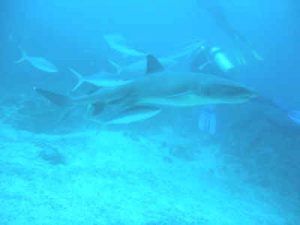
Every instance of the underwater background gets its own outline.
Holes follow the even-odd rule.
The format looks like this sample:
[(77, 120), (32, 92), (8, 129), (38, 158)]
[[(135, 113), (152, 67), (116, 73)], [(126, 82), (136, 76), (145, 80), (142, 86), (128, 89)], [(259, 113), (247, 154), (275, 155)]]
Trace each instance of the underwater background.
[[(269, 225), (298, 225), (300, 220), (300, 67), (299, 22), (300, 4), (297, 0), (242, 0), (222, 0), (216, 1), (198, 0), (112, 0), (108, 1), (94, 0), (3, 0), (0, 4), (1, 31), (0, 38), (0, 225), (38, 224), (49, 225), (71, 224), (90, 225), (115, 224), (122, 225), (222, 225), (254, 224)], [(148, 120), (118, 125), (103, 126), (86, 114), (86, 107), (73, 108), (67, 115), (61, 116), (64, 110), (43, 98), (34, 91), (34, 86), (66, 95), (82, 96), (82, 93), (71, 93), (78, 79), (69, 70), (74, 68), (86, 77), (97, 72), (112, 73), (121, 79), (126, 76), (133, 80), (143, 78), (146, 64), (136, 73), (129, 70), (122, 75), (121, 71), (150, 54), (159, 57), (169, 56), (177, 62), (169, 69), (173, 71), (189, 72), (191, 63), (197, 51), (190, 54), (190, 49), (198, 47), (199, 42), (209, 46), (218, 46), (238, 68), (238, 72), (221, 76), (253, 88), (263, 100), (255, 100), (240, 104), (227, 104), (179, 108), (165, 107), (160, 114)], [(240, 63), (235, 52), (240, 49), (231, 35), (235, 30), (248, 38), (242, 38), (244, 61)], [(23, 51), (32, 56), (40, 57), (39, 61), (32, 58), (18, 63)], [(58, 69), (50, 73), (46, 61)], [(225, 21), (232, 26), (234, 30), (224, 28)], [(253, 48), (261, 57), (251, 57)]]

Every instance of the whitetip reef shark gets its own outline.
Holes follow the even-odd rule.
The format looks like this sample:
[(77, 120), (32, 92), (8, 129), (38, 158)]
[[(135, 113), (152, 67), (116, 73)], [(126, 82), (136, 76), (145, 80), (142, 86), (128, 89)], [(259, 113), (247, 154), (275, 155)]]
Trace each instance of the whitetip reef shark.
[(256, 97), (256, 93), (250, 89), (232, 81), (211, 75), (187, 72), (172, 72), (164, 71), (163, 67), (157, 59), (151, 55), (147, 55), (147, 67), (145, 76), (141, 76), (129, 83), (114, 87), (105, 87), (100, 89), (94, 93), (78, 97), (69, 97), (46, 90), (38, 88), (33, 88), (36, 92), (50, 101), (55, 104), (63, 107), (81, 105), (92, 106), (93, 110), (92, 114), (95, 116), (101, 115), (102, 110), (108, 107), (118, 107), (119, 111), (115, 117), (106, 122), (110, 124), (126, 124), (143, 120), (153, 117), (161, 112), (162, 107), (166, 106), (171, 107), (187, 107), (214, 104), (235, 104), (245, 102)]

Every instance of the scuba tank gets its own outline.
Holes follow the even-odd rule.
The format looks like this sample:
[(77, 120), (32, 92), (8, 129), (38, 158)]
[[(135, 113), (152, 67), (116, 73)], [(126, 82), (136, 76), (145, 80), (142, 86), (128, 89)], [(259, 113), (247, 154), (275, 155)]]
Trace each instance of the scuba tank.
[(225, 54), (226, 53), (222, 52), (220, 48), (216, 47), (212, 47), (210, 50), (210, 56), (212, 60), (216, 65), (219, 69), (225, 73), (226, 73), (231, 70), (234, 69), (235, 66), (233, 64)]

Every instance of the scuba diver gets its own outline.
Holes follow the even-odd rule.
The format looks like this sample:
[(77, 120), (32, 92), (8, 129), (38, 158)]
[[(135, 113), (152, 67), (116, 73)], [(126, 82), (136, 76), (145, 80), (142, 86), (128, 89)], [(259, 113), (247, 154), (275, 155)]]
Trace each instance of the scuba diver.
[(234, 43), (236, 47), (237, 53), (237, 58), (240, 64), (245, 64), (246, 62), (243, 52), (244, 52), (243, 49), (250, 53), (253, 58), (259, 61), (262, 61), (263, 59), (252, 46), (246, 37), (233, 27), (225, 13), (225, 11), (221, 6), (218, 1), (219, 0), (197, 0), (197, 5), (198, 3), (199, 8), (204, 9), (209, 13), (216, 24)]
[[(237, 71), (237, 67), (233, 62), (221, 48), (217, 47), (212, 47), (202, 44), (198, 51), (193, 55), (193, 58), (191, 63), (190, 68), (192, 72), (197, 72), (201, 73), (210, 74), (223, 77), (228, 76), (233, 76)], [(198, 118), (198, 128), (205, 133), (212, 135), (216, 134), (217, 128), (216, 107), (213, 105), (208, 105), (210, 106), (201, 107)]]
[[(232, 59), (223, 51), (218, 47), (202, 46), (194, 57), (190, 67), (193, 72), (198, 72), (220, 76), (225, 76), (230, 78), (235, 77), (236, 74), (240, 73), (240, 66), (245, 65), (246, 61), (244, 56), (245, 54), (249, 55), (258, 61), (262, 61), (263, 59), (252, 46), (247, 38), (236, 29), (233, 27), (220, 4), (218, 0), (197, 0), (200, 9), (204, 9), (209, 13), (216, 24), (234, 43), (238, 54), (236, 58)], [(216, 119), (215, 106), (209, 106), (201, 109), (198, 120), (198, 125), (199, 129), (212, 135), (216, 133), (217, 120)], [(265, 97), (260, 97), (259, 101), (268, 105), (272, 106), (287, 116), (292, 123), (296, 125), (300, 125), (300, 110), (291, 111), (269, 99)]]
[[(221, 48), (217, 47), (212, 47), (202, 44), (198, 51), (193, 55), (193, 59), (191, 63), (191, 71), (225, 77), (230, 79), (236, 77), (240, 72), (240, 65), (236, 62), (231, 59)], [(216, 107), (213, 105), (208, 105), (210, 106), (201, 107), (198, 118), (198, 128), (205, 133), (212, 135), (215, 135), (217, 128), (218, 122), (217, 124)], [(273, 100), (267, 97), (261, 96), (258, 99), (259, 102), (265, 105), (272, 106), (278, 112), (287, 117), (292, 124), (299, 126), (300, 124), (300, 111), (296, 110), (292, 111), (281, 104), (277, 103)]]
[(210, 47), (206, 45), (203, 44), (199, 49), (193, 56), (193, 60), (191, 61), (190, 68), (192, 72), (199, 72), (207, 74), (211, 74), (219, 76), (227, 76), (225, 75), (231, 74), (235, 71), (237, 67), (233, 61), (229, 58), (227, 54), (218, 47)]
[[(205, 9), (210, 15), (216, 24), (233, 42), (235, 46), (236, 57), (234, 59), (229, 57), (221, 48), (213, 46), (203, 45), (195, 55), (191, 64), (191, 70), (194, 72), (198, 72), (231, 78), (236, 76), (239, 72), (240, 66), (246, 64), (245, 54), (249, 55), (258, 61), (262, 61), (263, 59), (253, 48), (247, 38), (236, 29), (234, 27), (230, 22), (224, 10), (218, 0), (197, 0), (197, 3), (200, 9)], [(214, 106), (209, 106), (201, 109), (198, 120), (198, 125), (199, 129), (211, 135), (215, 134), (217, 124), (215, 108)]]

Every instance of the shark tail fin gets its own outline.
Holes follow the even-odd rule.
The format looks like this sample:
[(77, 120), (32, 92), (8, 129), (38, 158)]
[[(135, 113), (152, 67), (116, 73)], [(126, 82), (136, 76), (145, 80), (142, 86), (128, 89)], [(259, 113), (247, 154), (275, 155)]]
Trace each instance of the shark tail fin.
[(41, 89), (34, 87), (34, 91), (40, 95), (47, 99), (52, 103), (58, 106), (62, 107), (71, 106), (72, 104), (72, 99), (67, 96), (66, 96), (52, 92), (47, 90)]
[(21, 57), (17, 60), (14, 62), (17, 63), (17, 64), (25, 61), (25, 59), (26, 61), (28, 57), (26, 52), (21, 48), (20, 49), (21, 53)]
[(69, 69), (73, 75), (74, 74), (77, 78), (78, 80), (76, 85), (73, 87), (72, 92), (76, 91), (85, 81), (85, 80), (82, 74), (81, 74), (72, 68), (69, 68)]

